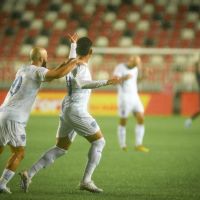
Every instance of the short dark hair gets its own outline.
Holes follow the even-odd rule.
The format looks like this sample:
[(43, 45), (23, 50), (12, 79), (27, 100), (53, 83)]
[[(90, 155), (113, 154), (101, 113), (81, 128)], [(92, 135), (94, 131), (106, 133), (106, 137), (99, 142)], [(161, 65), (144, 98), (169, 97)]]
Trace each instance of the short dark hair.
[(87, 37), (82, 37), (78, 39), (77, 44), (76, 53), (80, 56), (85, 56), (89, 53), (92, 46), (92, 41)]

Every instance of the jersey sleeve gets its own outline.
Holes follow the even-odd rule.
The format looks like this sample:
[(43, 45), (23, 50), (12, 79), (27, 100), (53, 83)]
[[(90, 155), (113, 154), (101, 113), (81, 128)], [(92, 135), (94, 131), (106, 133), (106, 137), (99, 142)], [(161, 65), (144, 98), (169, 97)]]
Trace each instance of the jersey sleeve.
[(42, 82), (43, 81), (45, 81), (45, 78), (46, 74), (49, 70), (47, 68), (41, 67), (37, 67), (35, 73), (35, 79)]
[(69, 58), (76, 58), (76, 50), (77, 44), (75, 43), (71, 43), (70, 53), (69, 54)]
[(79, 68), (76, 76), (75, 79), (77, 87), (83, 89), (90, 89), (97, 88), (107, 85), (107, 80), (91, 80), (90, 78), (90, 74), (88, 70), (86, 72), (86, 68)]
[(113, 73), (113, 75), (118, 77), (122, 77), (122, 72), (121, 65), (117, 65)]

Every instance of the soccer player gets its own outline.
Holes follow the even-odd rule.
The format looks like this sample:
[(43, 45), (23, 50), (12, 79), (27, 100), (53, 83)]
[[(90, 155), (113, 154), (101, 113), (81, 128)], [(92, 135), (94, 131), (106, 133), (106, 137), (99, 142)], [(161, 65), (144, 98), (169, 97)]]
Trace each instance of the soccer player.
[(199, 107), (197, 111), (198, 112), (195, 112), (192, 116), (187, 119), (186, 119), (185, 123), (185, 127), (188, 128), (191, 126), (193, 121), (199, 116), (200, 116), (200, 65), (197, 61), (195, 68), (195, 75), (197, 82), (198, 86), (199, 102)]
[(70, 145), (73, 141), (77, 133), (87, 139), (91, 145), (88, 154), (88, 159), (82, 180), (81, 181), (79, 186), (80, 190), (86, 190), (90, 192), (99, 193), (103, 191), (102, 189), (97, 187), (92, 180), (92, 175), (95, 169), (99, 163), (101, 158), (102, 151), (105, 144), (105, 140), (99, 126), (96, 121), (88, 112), (87, 107), (91, 92), (91, 89), (113, 84), (119, 83), (119, 79), (101, 80), (95, 81), (91, 79), (91, 75), (88, 66), (88, 62), (92, 54), (92, 42), (88, 37), (83, 37), (79, 39), (78, 38), (76, 52), (83, 64), (78, 65), (66, 78), (68, 90), (68, 95), (66, 95), (62, 103), (62, 109), (61, 111), (59, 125), (56, 136), (57, 140), (56, 145), (50, 149), (30, 168), (28, 170), (21, 173), (21, 181), (22, 189), (27, 192), (32, 179), (36, 173), (37, 173), (42, 169), (53, 163), (58, 157), (65, 155), (68, 151)]
[(15, 174), (16, 170), (24, 156), (26, 141), (26, 136), (25, 127), (29, 117), (31, 109), (42, 82), (60, 78), (69, 73), (75, 66), (79, 62), (78, 58), (76, 59), (71, 59), (64, 62), (61, 65), (54, 69), (50, 70), (46, 68), (47, 58), (47, 52), (44, 48), (38, 47), (34, 47), (30, 53), (30, 57), (31, 63), (20, 68), (17, 73), (14, 81), (3, 103), (0, 108), (0, 154), (3, 152), (5, 145), (9, 145), (12, 153), (11, 157), (8, 161), (6, 166), (0, 179), (0, 193), (11, 193), (9, 188), (7, 187), (7, 183), (12, 179)]
[(125, 151), (127, 150), (126, 137), (126, 127), (127, 119), (130, 113), (131, 113), (135, 116), (137, 123), (135, 129), (135, 150), (142, 152), (149, 152), (149, 149), (143, 146), (143, 139), (145, 131), (144, 120), (144, 109), (139, 96), (138, 92), (137, 81), (139, 68), (141, 67), (141, 58), (138, 56), (131, 56), (129, 59), (127, 64), (123, 63), (117, 65), (114, 71), (114, 77), (120, 78), (122, 82), (118, 85), (118, 109), (120, 118), (118, 128), (118, 139), (120, 147)]

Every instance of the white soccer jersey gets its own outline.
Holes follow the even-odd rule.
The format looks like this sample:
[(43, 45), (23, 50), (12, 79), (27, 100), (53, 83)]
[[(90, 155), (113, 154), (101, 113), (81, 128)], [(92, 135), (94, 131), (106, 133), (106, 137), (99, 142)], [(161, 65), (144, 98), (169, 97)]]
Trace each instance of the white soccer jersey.
[(37, 67), (33, 65), (26, 65), (28, 66), (24, 66), (17, 71), (16, 77), (3, 103), (0, 108), (0, 115), (5, 115), (3, 116), (10, 120), (16, 121), (22, 123), (26, 123), (29, 117), (31, 110), (33, 104), (39, 89), (41, 85), (41, 82), (45, 80), (45, 76), (48, 70), (49, 69), (47, 69), (43, 67)]
[(129, 69), (126, 64), (118, 64), (114, 71), (114, 76), (122, 77), (127, 75), (131, 75), (131, 78), (130, 78), (122, 83), (118, 85), (118, 105), (119, 115), (122, 117), (128, 117), (129, 113), (132, 112), (144, 112), (144, 109), (139, 97), (137, 85), (138, 69), (138, 67), (137, 66), (133, 68)]
[(128, 68), (126, 64), (120, 64), (115, 68), (114, 75), (120, 77), (125, 76), (129, 74), (131, 75), (131, 78), (118, 85), (118, 91), (120, 96), (130, 96), (137, 95), (138, 93), (137, 82), (138, 72), (138, 68), (137, 66), (131, 69)]
[(73, 71), (69, 73), (66, 77), (68, 92), (68, 96), (65, 97), (63, 101), (63, 106), (66, 107), (72, 107), (77, 109), (86, 110), (87, 110), (89, 98), (91, 93), (91, 89), (100, 87), (107, 84), (107, 80), (93, 81), (91, 77), (91, 74), (87, 65), (87, 63), (84, 64), (78, 65)]
[(68, 95), (64, 99), (62, 103), (62, 108), (60, 120), (60, 125), (57, 133), (57, 137), (63, 137), (68, 136), (68, 138), (74, 137), (74, 131), (80, 134), (85, 136), (90, 135), (95, 133), (100, 129), (94, 118), (88, 113), (87, 109), (92, 87), (93, 88), (97, 88), (103, 86), (107, 84), (107, 80), (96, 81), (92, 81), (90, 72), (86, 63), (77, 66), (73, 71), (66, 76), (67, 85), (68, 91)]

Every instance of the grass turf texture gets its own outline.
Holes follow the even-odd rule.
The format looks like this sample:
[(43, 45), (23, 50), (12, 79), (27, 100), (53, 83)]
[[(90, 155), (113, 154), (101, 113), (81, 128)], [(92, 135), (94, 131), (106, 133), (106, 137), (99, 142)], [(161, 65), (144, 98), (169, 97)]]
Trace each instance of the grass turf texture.
[[(105, 136), (106, 144), (101, 162), (94, 175), (94, 179), (96, 184), (104, 189), (104, 193), (100, 194), (94, 194), (87, 192), (78, 190), (77, 186), (82, 176), (86, 161), (89, 145), (87, 141), (78, 135), (68, 154), (56, 161), (55, 164), (42, 171), (34, 178), (30, 188), (29, 193), (25, 194), (19, 190), (19, 178), (17, 174), (9, 184), (13, 195), (0, 194), (0, 199), (3, 200), (11, 199), (16, 200), (56, 200), (68, 199), (79, 200), (93, 200), (97, 199), (112, 200), (120, 199), (149, 200), (195, 200), (200, 199), (200, 133), (199, 118), (195, 121), (190, 129), (185, 129), (183, 125), (185, 118), (174, 116), (172, 117), (146, 117), (146, 130), (145, 143), (150, 149), (150, 153), (146, 154), (134, 151), (134, 142), (133, 133), (134, 123), (132, 118), (129, 118), (127, 129), (128, 152), (123, 152), (118, 146), (116, 134), (118, 117), (96, 117), (97, 120)], [(55, 134), (58, 122), (58, 117), (45, 117), (47, 116), (38, 117), (32, 116), (27, 127), (27, 141), (26, 156), (18, 171), (28, 167), (39, 158), (42, 153), (52, 146), (55, 142)], [(4, 152), (0, 157), (0, 167), (1, 173), (10, 151), (9, 150), (7, 147)]]

